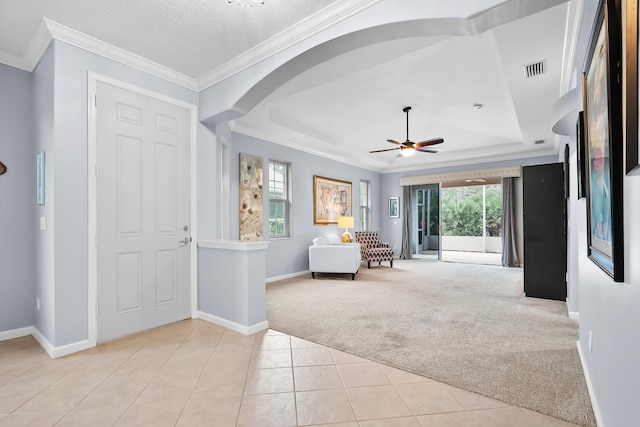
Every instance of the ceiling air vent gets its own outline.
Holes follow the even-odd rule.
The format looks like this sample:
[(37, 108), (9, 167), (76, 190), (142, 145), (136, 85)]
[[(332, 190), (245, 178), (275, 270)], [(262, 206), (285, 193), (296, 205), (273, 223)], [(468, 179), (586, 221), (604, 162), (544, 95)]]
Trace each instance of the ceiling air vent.
[(530, 78), (544, 73), (545, 71), (544, 61), (545, 60), (526, 65), (523, 67), (525, 76), (526, 78)]

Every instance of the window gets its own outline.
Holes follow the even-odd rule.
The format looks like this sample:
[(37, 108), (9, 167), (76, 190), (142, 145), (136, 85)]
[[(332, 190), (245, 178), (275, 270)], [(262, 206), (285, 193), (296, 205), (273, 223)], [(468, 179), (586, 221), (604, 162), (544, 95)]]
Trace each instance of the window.
[(497, 237), (501, 236), (502, 224), (502, 184), (483, 185), (443, 188), (442, 193), (442, 235), (447, 236), (482, 236)]
[(360, 230), (363, 231), (369, 230), (370, 224), (370, 185), (369, 181), (361, 180), (360, 183), (359, 199), (360, 201)]
[(269, 229), (270, 237), (289, 237), (290, 233), (289, 184), (288, 185), (289, 165), (286, 163), (269, 160)]

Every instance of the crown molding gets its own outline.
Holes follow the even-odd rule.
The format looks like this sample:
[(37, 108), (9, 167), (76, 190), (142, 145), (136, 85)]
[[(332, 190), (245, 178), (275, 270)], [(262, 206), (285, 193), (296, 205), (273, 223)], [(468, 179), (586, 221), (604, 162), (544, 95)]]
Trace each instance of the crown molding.
[(31, 72), (35, 69), (41, 58), (50, 44), (52, 40), (51, 34), (48, 30), (43, 20), (38, 27), (30, 42), (25, 50), (24, 55), (20, 55), (5, 51), (0, 51), (0, 63)]
[(359, 12), (377, 3), (382, 0), (342, 0), (331, 5), (270, 38), (260, 44), (205, 74), (197, 79), (198, 90), (203, 90), (249, 67), (294, 45)]
[(0, 51), (0, 63), (16, 68), (30, 72), (34, 69), (30, 66), (30, 62), (23, 56), (12, 53), (5, 51)]
[(53, 39), (61, 41), (123, 64), (192, 90), (197, 90), (196, 80), (175, 71), (169, 68), (117, 47), (46, 18), (43, 18), (47, 29)]
[(564, 94), (576, 87), (581, 87), (581, 82), (579, 76), (582, 69), (574, 66), (575, 60), (580, 39), (580, 31), (584, 13), (584, 0), (575, 0), (577, 1), (567, 3), (567, 17), (565, 25), (565, 39), (563, 45), (563, 49), (560, 78), (560, 94)]

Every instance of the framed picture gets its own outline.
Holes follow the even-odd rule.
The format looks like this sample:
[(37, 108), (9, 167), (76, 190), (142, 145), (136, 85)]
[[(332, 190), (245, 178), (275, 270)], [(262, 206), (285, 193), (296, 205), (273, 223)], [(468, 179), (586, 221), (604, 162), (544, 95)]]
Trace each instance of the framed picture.
[(326, 225), (327, 224), (337, 224), (340, 216), (352, 216), (352, 183), (319, 176), (314, 176), (314, 224)]
[(263, 161), (262, 157), (240, 153), (239, 184), (239, 240), (244, 241), (263, 241)]
[(621, 50), (616, 16), (615, 1), (601, 0), (591, 36), (583, 71), (583, 90), (586, 150), (587, 224), (589, 258), (616, 281), (624, 281), (623, 210), (623, 139), (621, 86), (618, 73), (619, 54)]
[(576, 127), (576, 143), (577, 165), (577, 199), (586, 198), (586, 165), (585, 161), (586, 151), (586, 145), (584, 133), (584, 111), (579, 111)]
[(37, 205), (45, 205), (45, 154), (44, 150), (37, 153), (36, 160), (36, 201)]
[(620, 2), (622, 7), (621, 16), (621, 22), (623, 26), (622, 52), (623, 70), (622, 74), (624, 115), (625, 167), (626, 174), (640, 174), (640, 168), (638, 130), (638, 17), (638, 0), (624, 0)]
[(389, 200), (389, 217), (392, 218), (398, 218), (399, 216), (399, 197), (390, 197)]
[(570, 177), (569, 164), (570, 166), (569, 157), (569, 144), (565, 144), (564, 151), (564, 162), (563, 166), (564, 178), (564, 197), (568, 200), (570, 196)]

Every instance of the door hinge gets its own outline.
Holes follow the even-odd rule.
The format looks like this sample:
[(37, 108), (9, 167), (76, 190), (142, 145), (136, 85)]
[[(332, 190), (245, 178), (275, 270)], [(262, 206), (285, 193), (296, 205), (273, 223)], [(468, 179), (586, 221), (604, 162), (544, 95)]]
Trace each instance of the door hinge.
[(98, 94), (94, 95), (94, 106), (97, 107), (98, 105), (97, 99), (97, 95)]
[(99, 318), (99, 305), (96, 305), (95, 308), (95, 314), (96, 318)]

